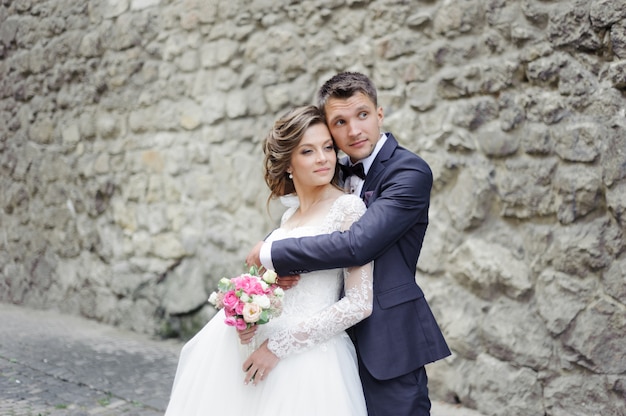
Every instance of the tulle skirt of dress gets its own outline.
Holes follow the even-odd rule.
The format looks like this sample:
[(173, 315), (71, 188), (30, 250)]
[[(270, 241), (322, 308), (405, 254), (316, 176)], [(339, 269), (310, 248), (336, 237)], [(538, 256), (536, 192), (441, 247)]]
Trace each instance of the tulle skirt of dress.
[(348, 336), (343, 332), (325, 343), (304, 352), (283, 358), (265, 379), (257, 385), (244, 385), (243, 355), (236, 330), (223, 322), (224, 316), (221, 310), (202, 330), (182, 348), (166, 416), (210, 416), (214, 415), (243, 416), (255, 415), (264, 416), (317, 416), (322, 415), (365, 416), (367, 412), (357, 367), (355, 350)]

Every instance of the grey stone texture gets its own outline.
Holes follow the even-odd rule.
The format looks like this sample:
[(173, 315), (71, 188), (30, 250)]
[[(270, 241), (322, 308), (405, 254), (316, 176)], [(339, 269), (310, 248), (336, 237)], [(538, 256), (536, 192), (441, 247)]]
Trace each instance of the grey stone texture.
[(282, 208), (274, 201), (266, 208), (267, 190), (262, 177), (261, 139), (275, 118), (291, 106), (313, 103), (317, 86), (339, 70), (358, 70), (372, 76), (386, 115), (384, 127), (431, 164), (434, 174), (431, 220), (416, 275), (455, 354), (429, 367), (432, 395), (448, 402), (459, 402), (488, 415), (620, 415), (626, 413), (626, 73), (626, 0), (412, 0), (282, 2), (262, 0), (97, 0), (86, 2), (63, 0), (0, 0), (0, 301), (73, 314), (152, 336), (189, 338), (214, 312), (205, 301), (220, 277), (241, 273), (247, 250), (277, 224)]

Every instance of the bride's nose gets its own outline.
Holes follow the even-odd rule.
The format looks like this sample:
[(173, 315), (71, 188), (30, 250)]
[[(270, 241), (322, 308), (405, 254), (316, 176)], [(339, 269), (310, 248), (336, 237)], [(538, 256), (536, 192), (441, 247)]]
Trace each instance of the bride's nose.
[(317, 152), (317, 162), (320, 163), (324, 163), (329, 160), (328, 159), (327, 155), (322, 151), (318, 151), (320, 152)]

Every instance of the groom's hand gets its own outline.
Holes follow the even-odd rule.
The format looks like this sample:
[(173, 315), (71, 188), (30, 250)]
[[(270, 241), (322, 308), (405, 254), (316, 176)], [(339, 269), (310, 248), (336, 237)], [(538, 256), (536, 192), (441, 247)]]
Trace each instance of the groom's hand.
[[(246, 258), (246, 265), (249, 267), (254, 266), (259, 267), (261, 266), (260, 255), (261, 248), (264, 242), (260, 241), (253, 247), (249, 253)], [(276, 284), (284, 290), (287, 290), (297, 285), (297, 284), (300, 279), (300, 275), (294, 275), (290, 276), (279, 276), (277, 279)]]
[(300, 275), (291, 275), (293, 276), (278, 277), (276, 280), (276, 284), (284, 290), (287, 290), (297, 285), (300, 279)]
[(259, 267), (261, 266), (260, 255), (260, 251), (264, 241), (260, 241), (253, 247), (249, 253), (246, 258), (246, 263), (248, 267), (254, 266)]

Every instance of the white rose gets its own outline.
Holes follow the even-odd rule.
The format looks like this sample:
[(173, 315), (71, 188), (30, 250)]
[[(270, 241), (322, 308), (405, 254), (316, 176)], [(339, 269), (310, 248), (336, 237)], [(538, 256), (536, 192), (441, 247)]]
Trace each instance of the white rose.
[(216, 305), (218, 299), (218, 295), (217, 292), (213, 292), (208, 299), (208, 302), (214, 305)]
[(268, 270), (263, 274), (262, 279), (269, 284), (272, 284), (276, 283), (277, 274), (272, 270)]
[(266, 295), (253, 295), (252, 298), (253, 302), (258, 304), (262, 309), (266, 309), (270, 307), (270, 300), (268, 296)]
[(274, 292), (273, 292), (276, 297), (280, 298), (284, 296), (284, 290), (282, 288), (278, 287), (274, 289)]

